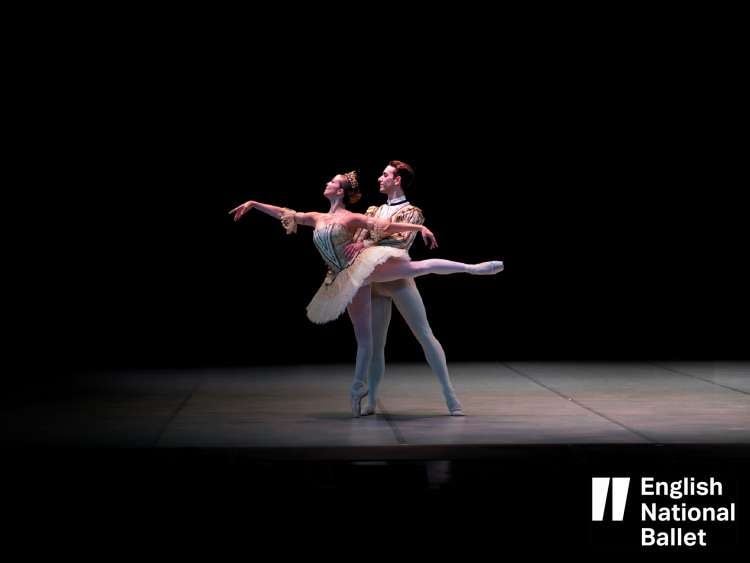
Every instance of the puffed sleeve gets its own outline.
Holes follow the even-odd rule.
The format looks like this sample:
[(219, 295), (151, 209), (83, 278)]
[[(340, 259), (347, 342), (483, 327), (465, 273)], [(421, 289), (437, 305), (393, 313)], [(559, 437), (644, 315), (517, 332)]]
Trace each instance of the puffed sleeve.
[(284, 207), (284, 212), (280, 218), (281, 223), (285, 230), (287, 235), (292, 234), (297, 232), (297, 224), (295, 219), (296, 211)]

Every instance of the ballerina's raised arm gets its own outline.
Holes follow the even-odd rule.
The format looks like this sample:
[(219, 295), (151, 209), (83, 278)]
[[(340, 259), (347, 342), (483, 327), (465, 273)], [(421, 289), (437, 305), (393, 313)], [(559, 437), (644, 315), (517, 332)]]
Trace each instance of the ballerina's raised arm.
[(307, 226), (315, 227), (318, 217), (322, 213), (314, 212), (298, 212), (285, 208), (250, 200), (234, 208), (227, 213), (234, 214), (234, 221), (237, 222), (252, 209), (254, 208), (283, 222), (285, 218), (293, 218), (295, 223)]
[[(376, 240), (395, 233), (419, 231), (423, 238), (426, 246), (431, 249), (437, 248), (437, 242), (433, 233), (423, 225), (407, 223), (394, 223), (387, 220), (375, 218), (361, 214), (348, 212), (342, 214), (339, 222), (352, 232), (362, 228), (372, 231)], [(229, 214), (234, 214), (234, 222), (238, 221), (252, 209), (256, 209), (281, 221), (288, 234), (296, 232), (296, 226), (301, 225), (315, 228), (322, 217), (330, 214), (315, 212), (298, 212), (290, 209), (250, 200), (229, 211)]]

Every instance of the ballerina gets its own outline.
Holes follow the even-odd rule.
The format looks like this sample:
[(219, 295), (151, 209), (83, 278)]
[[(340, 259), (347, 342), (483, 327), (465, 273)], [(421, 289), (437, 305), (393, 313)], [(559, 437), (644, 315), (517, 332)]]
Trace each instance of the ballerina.
[(495, 275), (504, 269), (502, 260), (470, 264), (441, 259), (411, 261), (407, 250), (385, 246), (369, 246), (348, 257), (344, 249), (353, 239), (359, 229), (368, 229), (375, 240), (400, 232), (418, 231), (429, 249), (437, 248), (436, 237), (426, 226), (409, 223), (397, 223), (348, 211), (345, 205), (356, 203), (361, 197), (356, 172), (335, 175), (326, 185), (323, 194), (330, 202), (329, 212), (298, 212), (285, 208), (250, 200), (229, 211), (236, 222), (251, 210), (255, 209), (280, 220), (288, 235), (296, 232), (299, 225), (313, 228), (313, 242), (328, 267), (328, 274), (307, 308), (307, 316), (313, 323), (322, 324), (334, 320), (347, 310), (353, 325), (357, 347), (354, 379), (350, 391), (353, 418), (361, 416), (361, 402), (368, 392), (366, 380), (373, 351), (371, 319), (371, 299), (370, 284), (418, 277), (430, 274), (444, 275), (462, 273), (477, 275)]

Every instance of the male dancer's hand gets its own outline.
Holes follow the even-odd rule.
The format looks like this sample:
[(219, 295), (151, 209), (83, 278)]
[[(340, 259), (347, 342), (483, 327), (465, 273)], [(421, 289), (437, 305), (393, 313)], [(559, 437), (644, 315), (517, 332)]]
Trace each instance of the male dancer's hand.
[(434, 249), (438, 247), (438, 245), (435, 236), (428, 228), (423, 226), (420, 232), (421, 232), (424, 242), (428, 249)]
[(345, 245), (344, 250), (345, 255), (347, 259), (352, 260), (366, 245), (362, 242), (352, 242)]
[(255, 202), (251, 200), (240, 205), (233, 209), (228, 212), (230, 215), (234, 213), (234, 221), (236, 222), (249, 211), (251, 210)]

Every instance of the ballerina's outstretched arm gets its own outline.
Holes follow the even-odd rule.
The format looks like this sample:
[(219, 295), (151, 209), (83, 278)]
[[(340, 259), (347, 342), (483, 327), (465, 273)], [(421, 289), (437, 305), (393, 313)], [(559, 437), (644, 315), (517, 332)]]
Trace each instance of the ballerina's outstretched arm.
[(229, 214), (234, 214), (234, 221), (237, 221), (253, 208), (282, 221), (288, 233), (297, 229), (293, 227), (298, 224), (311, 227), (315, 226), (317, 218), (320, 214), (316, 212), (297, 212), (293, 210), (251, 200), (240, 205), (229, 211)]
[(401, 232), (412, 232), (416, 231), (420, 232), (427, 247), (431, 249), (437, 248), (437, 242), (434, 234), (428, 228), (423, 225), (408, 223), (402, 223), (394, 222), (360, 214), (352, 213), (346, 220), (347, 225), (350, 230), (355, 230), (361, 228), (367, 229), (373, 232), (376, 240), (389, 235)]

